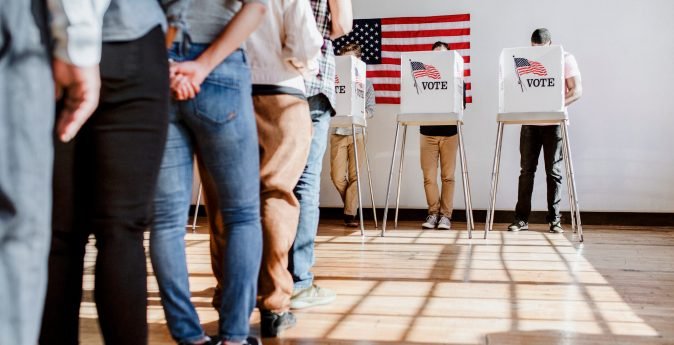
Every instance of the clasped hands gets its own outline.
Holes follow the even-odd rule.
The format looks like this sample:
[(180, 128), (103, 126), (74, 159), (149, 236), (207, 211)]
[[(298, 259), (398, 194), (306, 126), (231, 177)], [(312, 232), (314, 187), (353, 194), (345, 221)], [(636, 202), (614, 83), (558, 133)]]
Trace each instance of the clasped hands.
[(208, 75), (209, 73), (208, 68), (203, 64), (197, 60), (193, 61), (177, 62), (171, 62), (170, 69), (170, 88), (172, 97), (176, 100), (180, 101), (184, 101), (192, 99), (200, 92), (201, 85)]

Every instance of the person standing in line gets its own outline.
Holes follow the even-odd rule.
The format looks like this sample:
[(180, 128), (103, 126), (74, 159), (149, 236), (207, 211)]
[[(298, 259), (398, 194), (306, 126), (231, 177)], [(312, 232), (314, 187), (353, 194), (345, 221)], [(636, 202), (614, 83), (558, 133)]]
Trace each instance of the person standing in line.
[[(458, 145), (457, 125), (437, 125), (435, 126), (420, 126), (420, 160), (424, 181), (424, 188), (428, 209), (428, 216), (422, 225), (423, 229), (431, 229), (450, 230), (455, 186), (455, 179), (456, 157)], [(432, 51), (447, 51), (451, 48), (447, 43), (439, 41), (432, 46)], [(441, 189), (439, 193), (437, 182), (438, 162), (440, 162)], [(466, 104), (466, 91), (464, 82), (464, 109)]]
[[(350, 227), (357, 227), (360, 225), (357, 215), (358, 204), (357, 189), (357, 175), (355, 158), (354, 154), (352, 128), (334, 128), (330, 130), (331, 178), (344, 204), (344, 225)], [(374, 87), (371, 81), (366, 79), (366, 92), (365, 113), (367, 120), (373, 117), (376, 104)], [(362, 57), (362, 51), (360, 45), (353, 43), (349, 43), (342, 47), (340, 54), (342, 56), (353, 56), (359, 59)], [(364, 142), (363, 129), (357, 127), (356, 131), (358, 154), (362, 162), (364, 155)]]
[[(168, 18), (172, 26), (181, 26), (182, 17), (188, 0), (112, 0), (103, 18), (100, 105), (72, 142), (55, 148), (54, 173), (53, 237), (49, 261), (49, 279), (40, 339), (41, 344), (79, 344), (79, 318), (86, 246), (91, 233), (96, 238), (95, 289), (93, 295), (96, 304), (101, 332), (106, 344), (148, 344), (147, 309), (147, 280), (144, 232), (152, 223), (152, 201), (166, 139), (169, 92), (169, 71), (164, 30)], [(73, 5), (80, 11), (87, 7), (80, 1)], [(69, 17), (61, 19), (70, 22), (74, 19)]]
[(294, 281), (294, 291), (291, 300), (291, 309), (298, 309), (331, 303), (337, 297), (333, 291), (315, 285), (311, 269), (315, 262), (314, 249), (319, 220), (320, 179), (323, 157), (326, 150), (330, 117), (334, 115), (335, 93), (335, 64), (333, 44), (332, 40), (347, 34), (352, 30), (353, 20), (351, 0), (310, 0), (318, 29), (323, 37), (323, 44), (319, 61), (319, 71), (318, 75), (306, 81), (307, 94), (312, 120), (313, 132), (308, 161), (294, 192), (300, 203), (300, 217), (294, 242), (289, 257), (289, 269)]
[[(187, 28), (178, 35), (168, 55), (174, 62), (171, 68), (173, 100), (168, 111), (169, 131), (155, 196), (155, 224), (150, 233), (150, 256), (159, 286), (162, 303), (172, 337), (181, 344), (258, 344), (258, 339), (249, 336), (249, 318), (256, 304), (257, 285), (262, 253), (262, 233), (260, 219), (260, 174), (258, 140), (251, 96), (251, 78), (247, 55), (242, 48), (243, 43), (261, 22), (267, 9), (268, 0), (199, 0), (192, 3), (186, 18)], [(191, 301), (185, 249), (185, 230), (191, 198), (193, 171), (193, 157), (196, 153), (203, 183), (212, 194), (208, 204), (222, 221), (222, 232), (212, 228), (212, 250), (222, 253), (215, 276), (220, 279), (222, 297), (217, 307), (220, 317), (218, 335), (211, 338), (205, 334), (195, 307)]]
[[(563, 160), (562, 153), (562, 144), (561, 125), (522, 125), (520, 135), (520, 152), (521, 158), (520, 163), (521, 169), (518, 187), (518, 200), (516, 205), (514, 222), (508, 226), (508, 231), (516, 231), (528, 230), (528, 219), (531, 212), (531, 201), (535, 175), (541, 150), (542, 150), (545, 164), (547, 191), (547, 214), (546, 219), (551, 233), (563, 233), (561, 222), (560, 210)], [(581, 75), (575, 57), (568, 52), (564, 52), (565, 103), (566, 107), (582, 97), (582, 88)], [(531, 46), (546, 46), (552, 43), (550, 31), (544, 28), (538, 28), (531, 35)]]
[[(263, 238), (263, 253), (258, 288), (258, 304), (261, 314), (261, 336), (266, 337), (277, 337), (282, 331), (295, 325), (296, 319), (289, 309), (293, 288), (293, 279), (288, 270), (288, 253), (294, 240), (299, 218), (299, 202), (292, 192), (306, 164), (311, 142), (312, 127), (303, 76), (313, 78), (318, 72), (317, 60), (324, 40), (318, 31), (309, 2), (302, 0), (270, 0), (266, 16), (260, 27), (246, 40), (245, 49), (250, 58), (252, 81), (253, 106), (255, 111), (260, 151), (261, 197), (261, 211)], [(221, 303), (222, 270), (221, 265), (223, 253), (217, 243), (224, 240), (223, 236), (218, 235), (210, 237), (215, 249), (211, 253), (213, 270), (218, 281), (213, 300), (216, 306)], [(225, 230), (215, 204), (211, 202), (213, 193), (211, 184), (205, 184), (207, 214), (212, 231), (220, 233)]]
[[(52, 199), (53, 145), (54, 134), (59, 141), (70, 141), (96, 108), (99, 99), (102, 16), (108, 4), (107, 0), (74, 1), (70, 0), (26, 1), (4, 1), (0, 3), (0, 110), (0, 307), (0, 344), (35, 345), (38, 339), (48, 274), (47, 259), (49, 252)], [(54, 95), (62, 104), (55, 120)]]

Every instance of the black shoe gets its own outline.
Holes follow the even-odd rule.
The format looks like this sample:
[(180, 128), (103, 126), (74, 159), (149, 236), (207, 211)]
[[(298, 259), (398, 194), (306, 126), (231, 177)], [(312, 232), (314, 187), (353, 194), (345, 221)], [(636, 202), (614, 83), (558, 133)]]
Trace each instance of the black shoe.
[(359, 227), (360, 225), (359, 221), (356, 215), (346, 215), (345, 213), (344, 218), (344, 222), (345, 226), (350, 227)]
[(260, 328), (262, 337), (277, 337), (283, 330), (291, 328), (296, 325), (296, 317), (289, 311), (282, 313), (275, 313), (270, 311), (262, 310), (261, 313), (261, 323)]
[(528, 222), (523, 220), (518, 220), (509, 225), (508, 230), (509, 231), (516, 232), (524, 230), (528, 230)]
[(563, 233), (564, 231), (561, 225), (561, 221), (559, 220), (555, 220), (557, 221), (550, 222), (549, 225), (549, 232), (552, 233)]
[(181, 342), (177, 344), (179, 345), (218, 345), (221, 343), (218, 339), (220, 338), (216, 337), (211, 337), (205, 336), (204, 339), (203, 339), (198, 342)]

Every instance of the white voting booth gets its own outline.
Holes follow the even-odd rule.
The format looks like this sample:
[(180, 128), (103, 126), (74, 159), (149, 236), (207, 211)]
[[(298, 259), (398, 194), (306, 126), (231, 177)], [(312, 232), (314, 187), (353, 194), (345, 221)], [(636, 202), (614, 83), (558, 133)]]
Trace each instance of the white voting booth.
[(563, 158), (565, 162), (566, 176), (571, 214), (572, 227), (579, 235), (579, 240), (583, 242), (583, 236), (575, 184), (568, 134), (568, 114), (565, 107), (564, 53), (562, 46), (539, 46), (535, 47), (508, 48), (502, 51), (500, 58), (499, 81), (499, 110), (497, 116), (498, 127), (492, 174), (490, 202), (487, 214), (484, 239), (493, 227), (496, 196), (498, 188), (498, 181), (503, 133), (504, 124), (545, 125), (561, 125), (563, 140)]
[(467, 225), (470, 239), (474, 225), (472, 212), (470, 188), (462, 130), (463, 121), (464, 91), (464, 66), (463, 58), (457, 53), (453, 51), (430, 51), (406, 53), (401, 54), (401, 95), (400, 112), (397, 117), (397, 124), (390, 170), (387, 187), (386, 202), (383, 224), (381, 235), (385, 235), (389, 196), (398, 144), (399, 130), (403, 128), (403, 136), (401, 145), (398, 178), (394, 227), (397, 225), (407, 128), (411, 125), (457, 125), (459, 144), (459, 155), (461, 166), (466, 212)]
[(366, 98), (366, 64), (362, 61), (352, 56), (335, 56), (336, 66), (335, 91), (336, 97), (336, 114), (331, 120), (331, 127), (336, 127), (351, 128), (354, 145), (354, 155), (356, 162), (357, 185), (361, 235), (364, 235), (364, 227), (362, 203), (361, 185), (359, 161), (357, 145), (357, 137), (356, 128), (362, 129), (366, 164), (369, 185), (372, 203), (372, 208), (374, 216), (375, 228), (378, 228), (374, 195), (372, 184), (371, 173), (367, 151), (367, 142), (365, 102)]

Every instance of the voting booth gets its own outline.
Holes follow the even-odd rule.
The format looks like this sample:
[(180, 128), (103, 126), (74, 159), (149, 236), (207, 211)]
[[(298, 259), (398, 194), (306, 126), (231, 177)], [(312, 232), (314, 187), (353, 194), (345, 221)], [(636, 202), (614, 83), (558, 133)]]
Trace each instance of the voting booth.
[(472, 206), (462, 129), (464, 108), (464, 60), (456, 51), (426, 51), (405, 53), (401, 54), (400, 69), (401, 73), (400, 110), (398, 117), (387, 189), (385, 211), (381, 236), (385, 235), (390, 190), (397, 151), (399, 132), (402, 126), (403, 137), (401, 144), (394, 227), (397, 227), (399, 205), (407, 127), (411, 125), (456, 125), (459, 139), (459, 156), (461, 167), (466, 211), (467, 227), (471, 238), (474, 225), (472, 214)]
[(359, 160), (358, 151), (357, 129), (363, 132), (363, 138), (365, 158), (373, 210), (375, 226), (377, 228), (377, 217), (372, 184), (371, 173), (367, 151), (366, 113), (365, 108), (367, 87), (366, 89), (366, 64), (359, 59), (353, 56), (338, 56), (334, 58), (336, 63), (335, 90), (336, 101), (335, 104), (335, 110), (336, 114), (331, 119), (331, 127), (344, 128), (351, 128), (354, 143), (353, 147), (356, 164), (357, 185), (358, 193), (360, 225), (361, 235), (364, 236), (364, 223), (363, 219), (361, 185)]
[(485, 229), (485, 240), (493, 226), (496, 195), (498, 188), (498, 178), (500, 170), (500, 161), (504, 124), (533, 125), (561, 125), (563, 141), (563, 158), (565, 163), (566, 177), (571, 215), (572, 228), (579, 236), (579, 241), (583, 242), (583, 237), (568, 135), (568, 115), (565, 105), (565, 99), (566, 87), (564, 73), (564, 52), (561, 46), (543, 46), (512, 48), (504, 49), (500, 55), (499, 66), (499, 107), (497, 115), (498, 127), (492, 174), (490, 202), (487, 214)]

